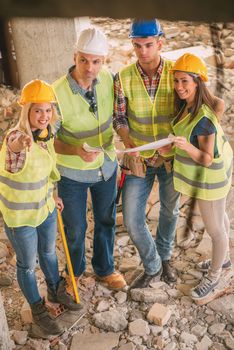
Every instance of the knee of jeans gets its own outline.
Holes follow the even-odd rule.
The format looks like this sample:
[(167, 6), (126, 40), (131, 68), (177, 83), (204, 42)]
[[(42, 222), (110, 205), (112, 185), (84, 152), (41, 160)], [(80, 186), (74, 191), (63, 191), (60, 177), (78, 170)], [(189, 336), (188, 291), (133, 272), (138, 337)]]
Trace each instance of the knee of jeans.
[(110, 227), (115, 225), (115, 216), (112, 212), (110, 215), (102, 215), (102, 217), (94, 217), (95, 221), (97, 225), (101, 225), (103, 226)]
[(65, 231), (66, 237), (68, 242), (73, 243), (78, 243), (83, 241), (85, 237), (85, 235), (87, 228), (87, 222), (84, 223), (79, 225), (68, 225), (65, 227)]
[(137, 204), (133, 202), (131, 203), (126, 203), (126, 200), (125, 203), (123, 205), (123, 218), (124, 224), (127, 229), (130, 229), (136, 227), (142, 223), (144, 223), (144, 211), (138, 206), (135, 205)]
[(53, 246), (49, 247), (46, 249), (38, 251), (39, 256), (51, 256), (56, 255), (56, 249), (54, 244)]
[(137, 221), (137, 220), (134, 216), (133, 218), (125, 217), (124, 220), (124, 225), (130, 236), (136, 237), (138, 236), (138, 232), (142, 232), (144, 228), (144, 222), (140, 223), (142, 222)]
[(160, 211), (160, 216), (162, 216), (167, 217), (167, 218), (172, 220), (172, 221), (178, 217), (179, 215), (179, 204), (178, 206), (176, 202), (176, 205), (173, 205), (173, 206), (169, 204), (166, 206), (161, 206)]
[(21, 271), (26, 274), (33, 274), (35, 270), (36, 266), (36, 260), (34, 260), (28, 264), (24, 264), (18, 261), (17, 264), (17, 269)]
[(28, 269), (24, 272), (28, 275), (33, 275), (34, 274), (34, 270), (36, 269)]

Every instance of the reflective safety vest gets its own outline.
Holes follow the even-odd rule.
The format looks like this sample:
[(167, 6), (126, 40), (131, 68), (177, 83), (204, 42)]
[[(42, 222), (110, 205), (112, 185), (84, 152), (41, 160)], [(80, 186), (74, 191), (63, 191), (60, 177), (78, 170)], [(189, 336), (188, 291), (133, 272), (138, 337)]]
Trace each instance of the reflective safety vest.
[(105, 151), (101, 152), (93, 162), (86, 162), (80, 157), (76, 155), (67, 155), (57, 154), (57, 163), (62, 166), (74, 169), (87, 170), (96, 169), (103, 165), (104, 159), (104, 152), (108, 155), (111, 160), (115, 159), (115, 154), (113, 140), (112, 115), (113, 113), (113, 79), (110, 73), (105, 70), (101, 70), (97, 78), (99, 82), (96, 86), (97, 103), (98, 113), (98, 119), (90, 108), (89, 104), (79, 93), (75, 94), (73, 93), (65, 76), (53, 83), (53, 88), (58, 101), (59, 106), (62, 117), (62, 123), (57, 135), (59, 139), (68, 144), (75, 145), (81, 145), (85, 143), (94, 147), (101, 147)]
[(218, 152), (218, 157), (213, 159), (212, 164), (207, 167), (201, 165), (192, 160), (185, 151), (178, 148), (175, 149), (174, 172), (174, 186), (177, 191), (191, 197), (207, 200), (217, 200), (226, 197), (231, 186), (233, 154), (232, 149), (225, 136), (223, 131), (214, 114), (207, 106), (203, 104), (195, 118), (189, 123), (190, 114), (172, 126), (175, 136), (184, 136), (189, 142), (193, 130), (199, 121), (205, 116), (213, 123), (216, 129), (216, 144)]
[(54, 210), (55, 204), (53, 197), (53, 181), (58, 181), (60, 178), (59, 172), (56, 168), (56, 157), (53, 145), (53, 139), (47, 142), (48, 151), (42, 148), (34, 142), (30, 151), (26, 152), (26, 159), (22, 170), (16, 173), (11, 173), (5, 170), (6, 148), (6, 141), (4, 141), (0, 154), (0, 210), (2, 213), (5, 223), (10, 227), (16, 227), (27, 226), (36, 227), (42, 223), (47, 218), (48, 214)]
[[(164, 59), (163, 69), (158, 88), (153, 102), (147, 91), (143, 81), (135, 63), (128, 66), (120, 71), (119, 75), (124, 95), (127, 99), (127, 113), (129, 125), (129, 131), (131, 138), (137, 146), (141, 146), (141, 145), (165, 138), (172, 132), (171, 126), (171, 122), (174, 116), (174, 88), (173, 75), (168, 71), (173, 67), (173, 62)], [(149, 158), (153, 156), (155, 152), (154, 150), (140, 152), (144, 158)], [(166, 155), (171, 157), (172, 153)]]

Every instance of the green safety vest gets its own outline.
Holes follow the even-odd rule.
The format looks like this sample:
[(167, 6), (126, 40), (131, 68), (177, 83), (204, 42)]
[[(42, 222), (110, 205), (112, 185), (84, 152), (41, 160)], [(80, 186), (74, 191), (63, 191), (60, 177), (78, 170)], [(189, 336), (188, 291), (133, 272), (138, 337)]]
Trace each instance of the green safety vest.
[(11, 173), (5, 170), (6, 150), (6, 141), (4, 141), (0, 154), (0, 210), (2, 213), (5, 223), (10, 227), (16, 227), (27, 226), (36, 227), (42, 223), (47, 218), (48, 214), (54, 210), (55, 204), (53, 197), (53, 182), (59, 180), (60, 176), (58, 171), (56, 168), (56, 156), (53, 145), (53, 139), (47, 142), (48, 150), (42, 149), (38, 144), (34, 142), (30, 151), (26, 152), (26, 157), (24, 166), (18, 173)]
[(90, 110), (90, 106), (88, 103), (79, 93), (75, 94), (73, 93), (65, 76), (53, 83), (53, 88), (57, 98), (62, 117), (62, 123), (57, 135), (58, 138), (65, 143), (73, 145), (81, 145), (85, 143), (94, 147), (101, 147), (105, 151), (101, 152), (93, 162), (85, 162), (82, 158), (77, 155), (67, 155), (57, 154), (57, 163), (62, 166), (74, 169), (87, 170), (96, 169), (103, 165), (104, 159), (104, 153), (108, 155), (113, 162), (116, 156), (114, 151), (112, 122), (113, 106), (113, 79), (111, 75), (108, 71), (102, 69), (99, 73), (97, 78), (99, 82), (96, 86), (98, 116), (98, 120), (94, 113)]
[[(132, 139), (137, 146), (139, 146), (165, 138), (172, 132), (171, 126), (171, 122), (174, 116), (174, 86), (173, 75), (169, 71), (174, 63), (165, 59), (162, 73), (157, 91), (153, 102), (147, 91), (143, 81), (135, 63), (128, 66), (122, 69), (119, 74), (123, 92), (127, 100), (127, 111), (129, 126), (129, 132)], [(155, 152), (154, 150), (140, 152), (144, 158), (149, 158), (153, 156)], [(172, 153), (166, 155), (171, 157)]]
[(218, 157), (213, 159), (212, 164), (208, 167), (203, 166), (192, 160), (185, 151), (178, 148), (175, 149), (174, 172), (174, 186), (177, 191), (191, 197), (207, 200), (217, 200), (226, 197), (230, 189), (232, 176), (232, 168), (233, 154), (232, 149), (225, 136), (223, 131), (214, 114), (209, 107), (203, 104), (195, 118), (189, 123), (190, 113), (180, 121), (173, 125), (173, 131), (176, 136), (184, 136), (189, 143), (191, 135), (194, 128), (201, 119), (205, 116), (213, 123), (216, 129), (216, 144), (218, 152)]

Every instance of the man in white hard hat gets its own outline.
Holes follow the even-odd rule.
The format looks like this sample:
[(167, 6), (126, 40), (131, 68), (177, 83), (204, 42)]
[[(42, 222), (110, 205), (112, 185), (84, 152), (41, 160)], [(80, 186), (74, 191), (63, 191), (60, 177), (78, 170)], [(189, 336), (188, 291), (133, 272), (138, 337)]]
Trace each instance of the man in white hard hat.
[[(61, 175), (61, 180), (58, 185), (58, 191), (64, 203), (63, 218), (69, 250), (76, 280), (84, 273), (86, 267), (85, 248), (85, 235), (87, 227), (86, 215), (87, 209), (87, 193), (90, 189), (92, 202), (94, 222), (93, 239), (93, 256), (91, 262), (98, 280), (102, 281), (108, 288), (116, 290), (123, 289), (126, 285), (124, 278), (114, 270), (113, 250), (114, 246), (116, 208), (115, 204), (117, 163), (113, 143), (112, 117), (113, 109), (113, 77), (108, 71), (102, 68), (104, 58), (108, 52), (108, 47), (105, 35), (100, 31), (94, 28), (90, 28), (82, 31), (75, 47), (74, 59), (75, 65), (71, 67), (67, 75), (60, 78), (53, 85), (54, 91), (57, 98), (62, 119), (55, 143), (55, 149), (58, 154), (57, 159), (58, 168)], [(87, 144), (98, 149), (93, 152), (87, 151)]]

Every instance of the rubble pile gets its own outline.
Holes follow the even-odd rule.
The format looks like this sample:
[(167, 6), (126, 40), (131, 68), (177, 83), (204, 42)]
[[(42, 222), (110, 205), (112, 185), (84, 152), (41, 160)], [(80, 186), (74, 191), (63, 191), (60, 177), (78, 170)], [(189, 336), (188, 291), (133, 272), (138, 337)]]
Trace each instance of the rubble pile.
[(0, 148), (5, 134), (7, 130), (8, 130), (15, 125), (18, 119), (20, 111), (20, 106), (17, 101), (18, 101), (19, 97), (19, 91), (16, 90), (2, 85), (0, 85)]

